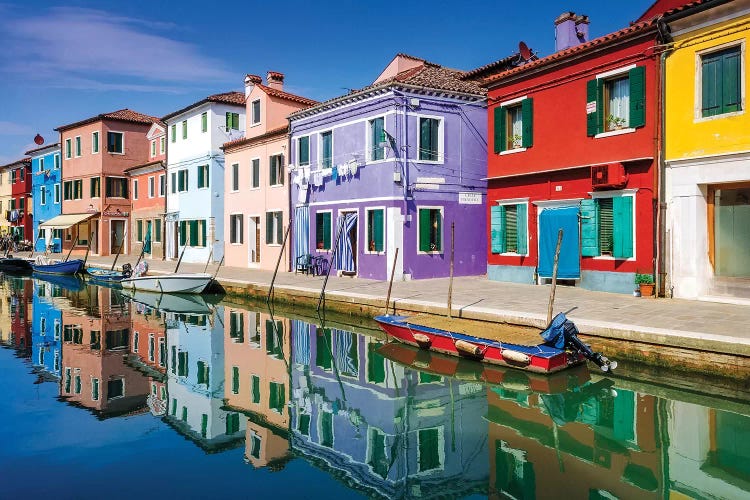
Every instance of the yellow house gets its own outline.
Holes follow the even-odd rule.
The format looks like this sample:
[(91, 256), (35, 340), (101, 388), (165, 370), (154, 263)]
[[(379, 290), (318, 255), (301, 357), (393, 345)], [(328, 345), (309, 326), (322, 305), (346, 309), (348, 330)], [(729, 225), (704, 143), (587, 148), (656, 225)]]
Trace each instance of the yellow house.
[(748, 67), (748, 43), (750, 39), (750, 0), (735, 0), (706, 9), (705, 5), (684, 9), (664, 18), (670, 27), (673, 41), (665, 53), (664, 188), (666, 244), (664, 250), (673, 294), (677, 297), (750, 302), (750, 114), (747, 109)]
[(11, 224), (6, 216), (6, 211), (10, 209), (11, 205), (12, 193), (11, 172), (10, 165), (0, 166), (0, 236), (9, 233)]

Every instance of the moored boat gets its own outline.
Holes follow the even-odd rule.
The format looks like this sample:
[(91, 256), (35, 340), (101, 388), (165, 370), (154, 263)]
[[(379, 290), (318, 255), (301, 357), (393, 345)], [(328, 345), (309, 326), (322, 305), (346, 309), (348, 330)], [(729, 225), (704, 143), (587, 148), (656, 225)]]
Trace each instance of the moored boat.
[(140, 276), (134, 276), (120, 281), (121, 286), (125, 289), (161, 293), (174, 293), (197, 294), (204, 292), (212, 280), (212, 275), (205, 273), (180, 273), (176, 274), (171, 274)]
[(135, 290), (124, 288), (121, 293), (138, 305), (142, 305), (147, 307), (165, 312), (179, 313), (208, 314), (212, 310), (204, 296), (193, 294), (166, 294)]
[(42, 280), (67, 290), (76, 292), (85, 289), (85, 283), (82, 278), (77, 275), (46, 274), (39, 274), (34, 276), (34, 278)]
[[(495, 323), (479, 323), (461, 319), (427, 316), (378, 316), (373, 318), (387, 334), (404, 343), (423, 349), (482, 362), (512, 367), (539, 373), (552, 373), (584, 363), (587, 358), (596, 363), (604, 372), (616, 368), (616, 363), (593, 351), (577, 337), (578, 328), (560, 312), (545, 330), (541, 331), (532, 327)], [(482, 330), (481, 336), (474, 333), (479, 325)]]
[(126, 263), (121, 271), (90, 267), (86, 269), (89, 280), (97, 284), (102, 285), (119, 286), (122, 280), (131, 277), (132, 273), (132, 267)]
[(0, 259), (0, 272), (17, 274), (30, 273), (32, 270), (32, 265), (33, 259), (9, 256)]
[(49, 259), (42, 256), (38, 256), (32, 265), (33, 271), (36, 273), (62, 275), (74, 275), (82, 272), (84, 268), (84, 260), (80, 259), (74, 259), (62, 261)]

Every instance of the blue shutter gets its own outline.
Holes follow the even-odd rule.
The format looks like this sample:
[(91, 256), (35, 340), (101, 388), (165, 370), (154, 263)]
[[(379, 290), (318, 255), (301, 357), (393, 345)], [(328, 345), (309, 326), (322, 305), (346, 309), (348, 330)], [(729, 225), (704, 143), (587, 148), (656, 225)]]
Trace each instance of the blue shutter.
[(505, 206), (491, 206), (491, 253), (503, 253), (506, 251), (505, 238)]
[(527, 223), (528, 225), (527, 208), (527, 204), (519, 204), (516, 206), (517, 228), (517, 253), (523, 255), (527, 254), (528, 248)]
[(598, 236), (599, 232), (599, 210), (598, 203), (592, 199), (586, 199), (581, 201), (581, 255), (585, 257), (591, 257), (600, 255), (599, 240)]
[(628, 258), (633, 257), (633, 197), (629, 196), (613, 197), (613, 215), (614, 219), (613, 250), (613, 256), (616, 258)]

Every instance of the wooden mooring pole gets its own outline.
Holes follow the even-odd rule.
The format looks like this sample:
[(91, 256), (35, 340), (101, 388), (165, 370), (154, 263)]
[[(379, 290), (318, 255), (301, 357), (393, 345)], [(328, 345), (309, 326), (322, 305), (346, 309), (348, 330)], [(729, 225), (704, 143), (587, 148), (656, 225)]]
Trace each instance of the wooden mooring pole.
[[(398, 246), (395, 251), (391, 273), (389, 283), (387, 294), (385, 312), (387, 316), (389, 313), (389, 306), (393, 282), (395, 273), (395, 269), (398, 257), (399, 251)], [(395, 306), (394, 311), (395, 313)]]
[(558, 270), (559, 256), (563, 235), (563, 229), (559, 229), (553, 265), (553, 273), (551, 285), (551, 289), (549, 302), (547, 316), (547, 326), (552, 322), (553, 307), (555, 298), (556, 286), (556, 282)]
[(448, 313), (448, 317), (451, 318), (452, 316), (452, 297), (453, 287), (454, 265), (454, 238), (455, 222), (452, 222), (451, 227), (451, 247), (450, 256), (449, 279), (448, 300), (447, 305)]

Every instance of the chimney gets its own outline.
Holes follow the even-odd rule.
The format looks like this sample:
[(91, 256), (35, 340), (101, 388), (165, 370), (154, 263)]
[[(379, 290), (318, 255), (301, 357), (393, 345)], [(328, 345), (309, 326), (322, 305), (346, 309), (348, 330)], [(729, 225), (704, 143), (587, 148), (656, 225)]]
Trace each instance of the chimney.
[(260, 84), (262, 81), (262, 77), (255, 75), (247, 74), (244, 81), (245, 85), (245, 97), (247, 98), (250, 94), (256, 84)]
[(279, 72), (269, 71), (267, 74), (267, 83), (268, 87), (278, 90), (283, 90), (283, 86), (284, 74)]
[(561, 51), (588, 41), (589, 33), (589, 20), (588, 16), (582, 15), (577, 15), (573, 12), (564, 12), (555, 19), (555, 46), (556, 52)]

